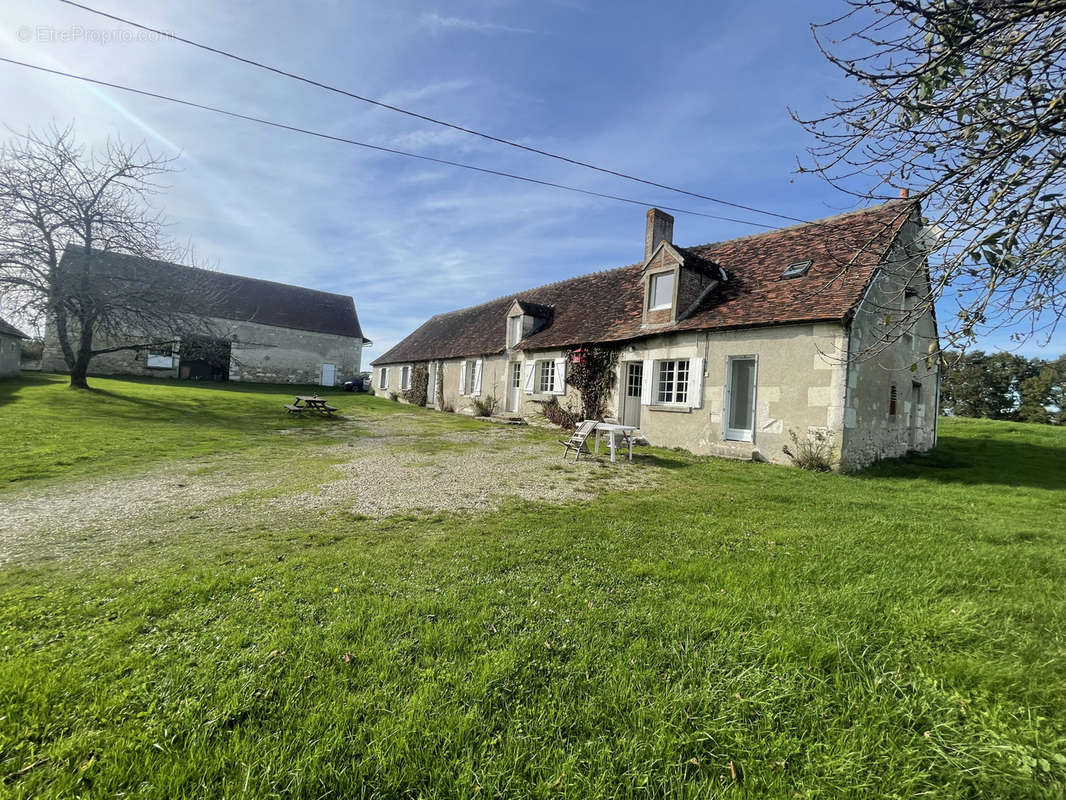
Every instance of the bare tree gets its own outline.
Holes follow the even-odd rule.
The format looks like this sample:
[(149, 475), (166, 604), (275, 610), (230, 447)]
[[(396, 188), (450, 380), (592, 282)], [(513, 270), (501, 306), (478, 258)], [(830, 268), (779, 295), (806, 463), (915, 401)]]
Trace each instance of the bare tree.
[(183, 332), (202, 330), (204, 322), (192, 314), (183, 298), (196, 289), (168, 276), (166, 269), (137, 270), (135, 260), (114, 260), (113, 253), (156, 260), (175, 253), (164, 234), (164, 222), (148, 201), (159, 188), (154, 179), (170, 170), (170, 159), (156, 157), (143, 145), (129, 146), (112, 139), (100, 150), (88, 151), (77, 143), (72, 128), (52, 127), (42, 135), (32, 131), (11, 139), (0, 154), (0, 303), (10, 312), (39, 326), (53, 327), (74, 388), (88, 388), (86, 377), (91, 360), (100, 354), (125, 350), (141, 350), (173, 344)]
[(979, 333), (1010, 325), (1015, 339), (1050, 338), (1066, 310), (1066, 23), (1066, 0), (847, 0), (848, 12), (827, 23), (811, 26), (816, 42), (829, 61), (862, 86), (862, 92), (848, 99), (832, 98), (833, 112), (811, 119), (791, 113), (818, 140), (799, 170), (817, 173), (834, 186), (869, 202), (897, 197), (903, 188), (921, 203), (929, 228), (925, 244), (933, 245), (931, 294), (915, 307), (914, 316), (951, 293), (958, 308), (955, 320), (940, 320), (947, 343), (965, 344)]

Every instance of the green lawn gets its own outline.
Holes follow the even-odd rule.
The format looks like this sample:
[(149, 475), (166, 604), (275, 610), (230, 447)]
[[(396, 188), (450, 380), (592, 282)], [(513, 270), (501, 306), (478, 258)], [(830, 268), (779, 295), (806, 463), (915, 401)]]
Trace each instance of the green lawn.
[[(650, 450), (643, 463), (663, 469), (661, 485), (557, 507), (516, 502), (503, 511), (362, 519), (340, 511), (246, 515), (236, 508), (220, 534), (175, 510), (190, 534), (147, 549), (119, 544), (108, 561), (45, 562), (0, 566), (0, 797), (574, 798), (655, 797), (1063, 797), (1066, 792), (1066, 430), (986, 421), (943, 420), (939, 450), (848, 477)], [(77, 394), (48, 376), (0, 384), (0, 498), (210, 454), (249, 459), (247, 466), (319, 446), (331, 423), (279, 416), (288, 387), (195, 386), (97, 379), (98, 392)], [(408, 406), (339, 393), (335, 400), (372, 435), (375, 423)], [(414, 409), (427, 435), (482, 423)]]

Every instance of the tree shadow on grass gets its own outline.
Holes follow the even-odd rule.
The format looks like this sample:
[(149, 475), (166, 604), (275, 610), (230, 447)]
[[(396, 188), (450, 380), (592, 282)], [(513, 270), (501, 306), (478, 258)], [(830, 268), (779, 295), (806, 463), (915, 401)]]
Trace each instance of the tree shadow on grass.
[(926, 454), (910, 454), (902, 458), (885, 460), (858, 474), (858, 478), (906, 478), (967, 485), (997, 485), (1066, 491), (1066, 449), (1033, 442), (1013, 440), (998, 436), (942, 437), (936, 449)]
[(634, 452), (633, 463), (642, 465), (658, 467), (665, 469), (677, 470), (692, 466), (694, 462), (680, 457), (671, 457), (666, 455), (654, 453), (638, 453)]
[(33, 386), (42, 386), (56, 381), (39, 373), (24, 372), (19, 375), (8, 378), (0, 379), (0, 407), (17, 399), (17, 395), (22, 389)]

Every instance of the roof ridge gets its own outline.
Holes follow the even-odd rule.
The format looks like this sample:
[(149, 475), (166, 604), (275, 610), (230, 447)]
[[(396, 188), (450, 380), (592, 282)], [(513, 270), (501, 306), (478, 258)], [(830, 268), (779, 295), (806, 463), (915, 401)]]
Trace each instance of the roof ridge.
[[(433, 315), (427, 321), (440, 317), (448, 317), (453, 315), (475, 310), (507, 299), (518, 300), (522, 299), (521, 295), (561, 285), (569, 282), (581, 280), (598, 275), (630, 269), (640, 264), (631, 264), (620, 267), (606, 268), (551, 282), (526, 289), (498, 296), (480, 303), (445, 312), (441, 312)], [(546, 305), (535, 301), (526, 301), (540, 305)]]
[(854, 216), (871, 213), (895, 204), (914, 203), (916, 200), (892, 199), (878, 205), (838, 213), (833, 215), (788, 226), (706, 243), (688, 246), (683, 249), (700, 249), (739, 242), (795, 230), (814, 225), (820, 225)]
[[(841, 219), (847, 217), (870, 213), (876, 210), (900, 203), (913, 202), (900, 199), (893, 199), (879, 205), (843, 212), (826, 217), (785, 227), (707, 243), (683, 246), (671, 242), (674, 247), (684, 251), (691, 251), (753, 239)], [(439, 317), (446, 317), (474, 310), (508, 299), (520, 300), (522, 294), (538, 291), (573, 281), (582, 280), (597, 275), (634, 268), (641, 265), (639, 262), (619, 267), (601, 269), (498, 296), (480, 303), (432, 315), (427, 321)], [(706, 256), (698, 253), (692, 255), (706, 260)]]
[[(144, 261), (167, 265), (214, 275), (220, 275), (237, 278), (244, 280), (284, 287), (285, 288), (317, 293), (354, 300), (351, 295), (312, 288), (304, 286), (217, 270), (167, 260), (134, 255), (115, 250), (95, 251), (110, 257), (116, 256), (128, 259)], [(89, 249), (78, 243), (70, 243), (65, 246), (64, 250), (72, 248), (84, 251)]]

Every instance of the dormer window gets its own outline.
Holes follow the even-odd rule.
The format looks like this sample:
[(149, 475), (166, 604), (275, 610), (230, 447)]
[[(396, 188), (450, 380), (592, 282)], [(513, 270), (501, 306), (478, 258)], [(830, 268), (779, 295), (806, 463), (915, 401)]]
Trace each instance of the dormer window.
[(648, 311), (672, 308), (673, 303), (675, 273), (671, 271), (652, 275), (649, 280), (649, 288)]
[(513, 348), (520, 342), (523, 337), (524, 320), (524, 316), (512, 316), (508, 317), (507, 334), (507, 344), (508, 348)]
[(782, 274), (780, 279), (789, 279), (801, 277), (807, 273), (814, 262), (809, 260), (797, 261), (789, 264)]

